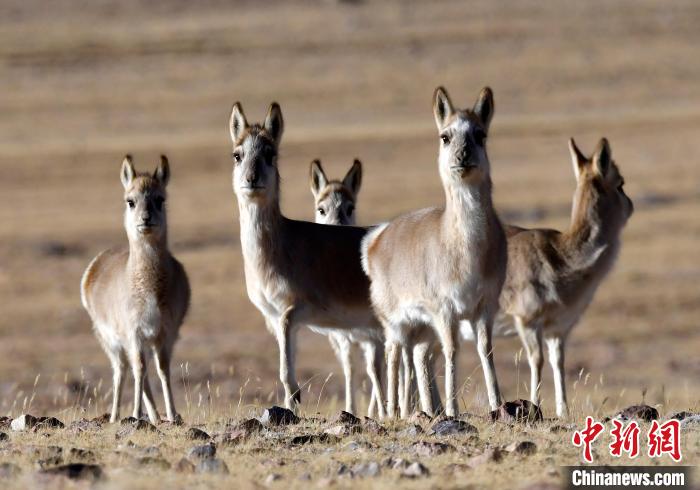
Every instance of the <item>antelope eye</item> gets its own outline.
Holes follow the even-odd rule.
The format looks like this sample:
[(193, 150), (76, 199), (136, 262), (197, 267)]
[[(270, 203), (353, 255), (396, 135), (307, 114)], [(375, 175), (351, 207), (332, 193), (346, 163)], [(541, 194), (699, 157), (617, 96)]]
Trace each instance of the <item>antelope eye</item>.
[(130, 199), (126, 199), (128, 200), (126, 201), (129, 208), (133, 209), (135, 207), (135, 203), (134, 200)]
[(324, 209), (319, 207), (317, 210), (321, 216), (325, 216), (326, 214), (326, 213)]
[(242, 159), (241, 154), (238, 152), (234, 152), (233, 154), (233, 158), (236, 163), (240, 163)]
[(450, 143), (450, 138), (448, 135), (444, 134), (440, 136), (440, 138), (443, 144), (446, 145)]
[(486, 138), (486, 133), (481, 129), (477, 129), (474, 133), (474, 139), (478, 146), (483, 146), (484, 142)]
[(347, 216), (351, 216), (353, 214), (354, 210), (355, 209), (353, 205), (349, 205), (347, 209)]
[(155, 205), (157, 210), (161, 212), (162, 208), (164, 202), (164, 198), (162, 197), (157, 197), (155, 200)]

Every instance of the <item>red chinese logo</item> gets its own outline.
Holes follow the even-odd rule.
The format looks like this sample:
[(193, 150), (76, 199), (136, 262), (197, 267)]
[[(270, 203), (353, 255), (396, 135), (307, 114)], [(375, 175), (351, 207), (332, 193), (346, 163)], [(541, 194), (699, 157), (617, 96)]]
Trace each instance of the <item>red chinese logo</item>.
[(656, 421), (652, 421), (650, 429), (648, 433), (648, 453), (649, 457), (658, 457), (668, 453), (675, 462), (679, 462), (682, 458), (680, 444), (680, 422), (677, 420), (670, 420), (661, 425)]
[(584, 460), (589, 463), (593, 461), (592, 456), (591, 445), (595, 440), (604, 430), (603, 424), (594, 421), (593, 417), (589, 416), (586, 419), (586, 428), (581, 431), (576, 431), (573, 435), (572, 441), (575, 446), (579, 447), (583, 445), (584, 446), (583, 455)]
[(628, 453), (630, 458), (636, 458), (639, 454), (639, 439), (640, 429), (638, 423), (634, 421), (630, 422), (628, 426), (623, 429), (624, 424), (618, 420), (612, 420), (613, 428), (611, 431), (611, 436), (613, 437), (613, 441), (610, 445), (610, 454), (616, 457), (620, 457), (623, 451)]

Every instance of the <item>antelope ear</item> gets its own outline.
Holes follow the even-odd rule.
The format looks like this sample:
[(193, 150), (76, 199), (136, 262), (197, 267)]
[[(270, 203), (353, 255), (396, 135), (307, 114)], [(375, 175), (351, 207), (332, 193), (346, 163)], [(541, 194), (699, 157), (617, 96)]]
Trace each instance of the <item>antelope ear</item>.
[(588, 159), (583, 154), (577, 146), (573, 137), (571, 137), (568, 142), (571, 159), (574, 172), (577, 181), (578, 181), (582, 170), (588, 163)]
[(236, 144), (243, 133), (249, 126), (241, 105), (240, 102), (236, 102), (233, 106), (230, 117), (229, 124), (230, 137), (233, 143)]
[(164, 188), (168, 184), (170, 176), (170, 170), (168, 158), (164, 155), (160, 155), (161, 161), (160, 163), (154, 172), (153, 178), (159, 181)]
[(328, 180), (319, 160), (316, 159), (311, 162), (310, 167), (310, 185), (312, 194), (316, 197), (319, 193), (327, 184)]
[(120, 177), (123, 185), (125, 189), (129, 187), (135, 176), (136, 172), (133, 163), (132, 156), (127, 153), (124, 158), (122, 163)]
[(443, 128), (449, 119), (454, 114), (454, 110), (448, 94), (445, 88), (440, 86), (435, 89), (433, 100), (433, 110), (436, 123), (439, 130)]
[(355, 159), (352, 166), (347, 173), (343, 179), (343, 185), (349, 188), (355, 196), (359, 193), (362, 181), (362, 165), (360, 159)]
[(593, 156), (593, 163), (594, 167), (599, 174), (604, 177), (606, 176), (610, 168), (612, 159), (610, 146), (608, 141), (606, 138), (602, 138), (599, 142)]
[(270, 105), (264, 124), (266, 130), (272, 137), (277, 145), (279, 146), (284, 127), (284, 124), (281, 109), (278, 103), (274, 102)]
[(495, 110), (494, 99), (492, 90), (488, 87), (484, 87), (481, 91), (478, 98), (473, 107), (473, 111), (481, 120), (485, 130), (488, 132), (489, 126)]

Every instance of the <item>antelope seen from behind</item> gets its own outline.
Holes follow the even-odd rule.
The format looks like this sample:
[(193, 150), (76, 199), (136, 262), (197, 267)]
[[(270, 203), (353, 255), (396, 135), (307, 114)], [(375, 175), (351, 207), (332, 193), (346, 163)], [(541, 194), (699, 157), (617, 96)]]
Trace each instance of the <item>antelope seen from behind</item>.
[[(439, 341), (445, 358), (445, 409), (448, 416), (457, 415), (455, 383), (459, 328), (460, 321), (468, 321), (473, 328), (488, 390), (489, 405), (495, 410), (501, 400), (492, 356), (491, 331), (506, 270), (507, 254), (505, 237), (502, 226), (492, 205), (490, 169), (485, 143), (494, 108), (491, 89), (483, 88), (472, 110), (455, 110), (446, 91), (441, 87), (435, 90), (433, 109), (439, 135), (438, 169), (445, 193), (445, 206), (424, 209), (403, 215), (372, 230), (363, 241), (363, 266), (371, 281), (371, 301), (383, 325), (387, 341), (388, 415), (394, 415), (398, 396), (398, 360), (400, 346), (410, 350), (416, 342), (415, 333), (429, 326)], [(433, 339), (429, 334), (425, 345)], [(430, 396), (421, 396), (421, 403)]]
[(166, 189), (170, 174), (168, 161), (164, 155), (154, 174), (139, 173), (135, 170), (131, 157), (127, 155), (122, 163), (121, 174), (125, 202), (124, 223), (129, 243), (128, 247), (107, 250), (98, 255), (90, 264), (82, 277), (81, 286), (82, 303), (90, 315), (96, 336), (109, 358), (113, 369), (113, 403), (110, 418), (111, 422), (118, 421), (124, 371), (127, 361), (131, 368), (134, 380), (134, 396), (133, 417), (140, 418), (142, 396), (150, 419), (153, 424), (158, 423), (158, 416), (146, 372), (148, 355), (153, 356), (164, 394), (167, 419), (174, 422), (177, 416), (174, 405), (170, 382), (170, 360), (179, 329), (188, 310), (190, 295), (189, 283), (183, 266), (169, 253), (167, 240)]
[[(351, 226), (333, 226), (289, 219), (283, 216), (280, 209), (278, 150), (283, 131), (283, 119), (279, 105), (272, 103), (263, 124), (249, 125), (240, 104), (235, 103), (232, 110), (229, 126), (233, 147), (233, 189), (238, 201), (241, 241), (248, 297), (264, 316), (267, 327), (277, 340), (279, 352), (280, 377), (285, 393), (285, 406), (293, 409), (300, 400), (300, 390), (294, 374), (295, 338), (299, 326), (312, 325), (321, 328), (348, 330), (361, 329), (381, 339), (382, 331), (369, 303), (369, 282), (361, 267), (360, 245), (367, 229)], [(383, 416), (382, 393), (379, 380), (372, 380), (380, 416)]]

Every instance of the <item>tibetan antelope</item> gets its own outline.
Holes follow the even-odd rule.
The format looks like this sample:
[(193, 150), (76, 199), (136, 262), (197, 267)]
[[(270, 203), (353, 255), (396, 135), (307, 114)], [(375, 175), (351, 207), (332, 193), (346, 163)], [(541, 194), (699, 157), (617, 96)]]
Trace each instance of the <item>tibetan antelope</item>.
[[(233, 189), (238, 201), (241, 242), (247, 291), (250, 299), (263, 315), (268, 329), (275, 335), (279, 350), (280, 379), (285, 390), (285, 407), (294, 409), (300, 401), (300, 391), (294, 373), (295, 337), (299, 326), (306, 325), (335, 329), (356, 329), (375, 330), (378, 337), (383, 333), (369, 302), (369, 282), (361, 267), (360, 248), (366, 229), (352, 226), (333, 226), (288, 219), (281, 214), (278, 163), (278, 150), (283, 130), (283, 119), (279, 104), (272, 103), (263, 124), (248, 124), (240, 103), (235, 103), (231, 112), (229, 128), (233, 146)], [(377, 403), (379, 415), (383, 416), (382, 394), (379, 379), (372, 379), (373, 389), (378, 394)]]
[(492, 324), (498, 309), (498, 299), (506, 273), (507, 251), (505, 234), (492, 204), (492, 187), (489, 161), (485, 147), (487, 134), (494, 110), (493, 96), (489, 88), (483, 88), (472, 110), (455, 110), (444, 87), (435, 89), (433, 111), (439, 134), (438, 170), (445, 192), (445, 206), (420, 210), (403, 215), (370, 231), (362, 242), (363, 266), (371, 281), (371, 299), (377, 315), (381, 319), (387, 340), (388, 414), (393, 415), (396, 409), (399, 347), (411, 348), (415, 331), (429, 325), (440, 343), (445, 360), (445, 412), (450, 416), (458, 414), (455, 385), (459, 322), (467, 319), (473, 327), (487, 387), (490, 407), (496, 409), (501, 400), (493, 360), (491, 341)]
[[(312, 161), (310, 167), (310, 185), (315, 205), (315, 221), (322, 224), (333, 225), (354, 226), (356, 222), (356, 203), (362, 180), (362, 164), (357, 158), (342, 180), (328, 180), (319, 160)], [(347, 412), (355, 413), (352, 357), (353, 345), (359, 345), (363, 353), (369, 379), (378, 378), (383, 368), (383, 335), (376, 329), (335, 330), (310, 326), (311, 331), (327, 336), (337, 358), (341, 364), (345, 380), (345, 403)], [(376, 393), (372, 390), (367, 416), (373, 417), (376, 406)]]
[(124, 224), (128, 239), (128, 247), (112, 249), (100, 253), (90, 264), (84, 273), (81, 283), (81, 296), (83, 305), (91, 317), (95, 333), (110, 360), (113, 371), (113, 402), (110, 421), (115, 422), (119, 417), (119, 407), (123, 383), (123, 373), (126, 361), (130, 364), (134, 379), (134, 396), (133, 417), (140, 418), (142, 395), (151, 423), (158, 423), (158, 416), (147, 376), (147, 355), (152, 353), (163, 389), (167, 419), (174, 422), (177, 416), (174, 405), (170, 382), (170, 360), (179, 329), (188, 310), (190, 295), (189, 283), (184, 268), (169, 252), (167, 243), (166, 188), (170, 175), (168, 159), (164, 156), (153, 174), (140, 173), (135, 170), (131, 157), (127, 155), (122, 163), (121, 174), (125, 201)]
[(562, 232), (549, 229), (529, 229), (507, 226), (509, 260), (506, 279), (501, 298), (501, 309), (511, 320), (525, 347), (531, 372), (530, 397), (535, 404), (539, 404), (541, 371), (543, 366), (543, 339), (548, 348), (549, 359), (553, 372), (557, 417), (568, 416), (565, 385), (564, 354), (566, 339), (591, 302), (598, 287), (613, 266), (620, 248), (620, 237), (622, 230), (633, 211), (633, 203), (623, 190), (624, 180), (612, 157), (607, 139), (601, 139), (590, 159), (584, 156), (571, 138), (568, 143), (577, 184), (575, 190), (569, 228)]

